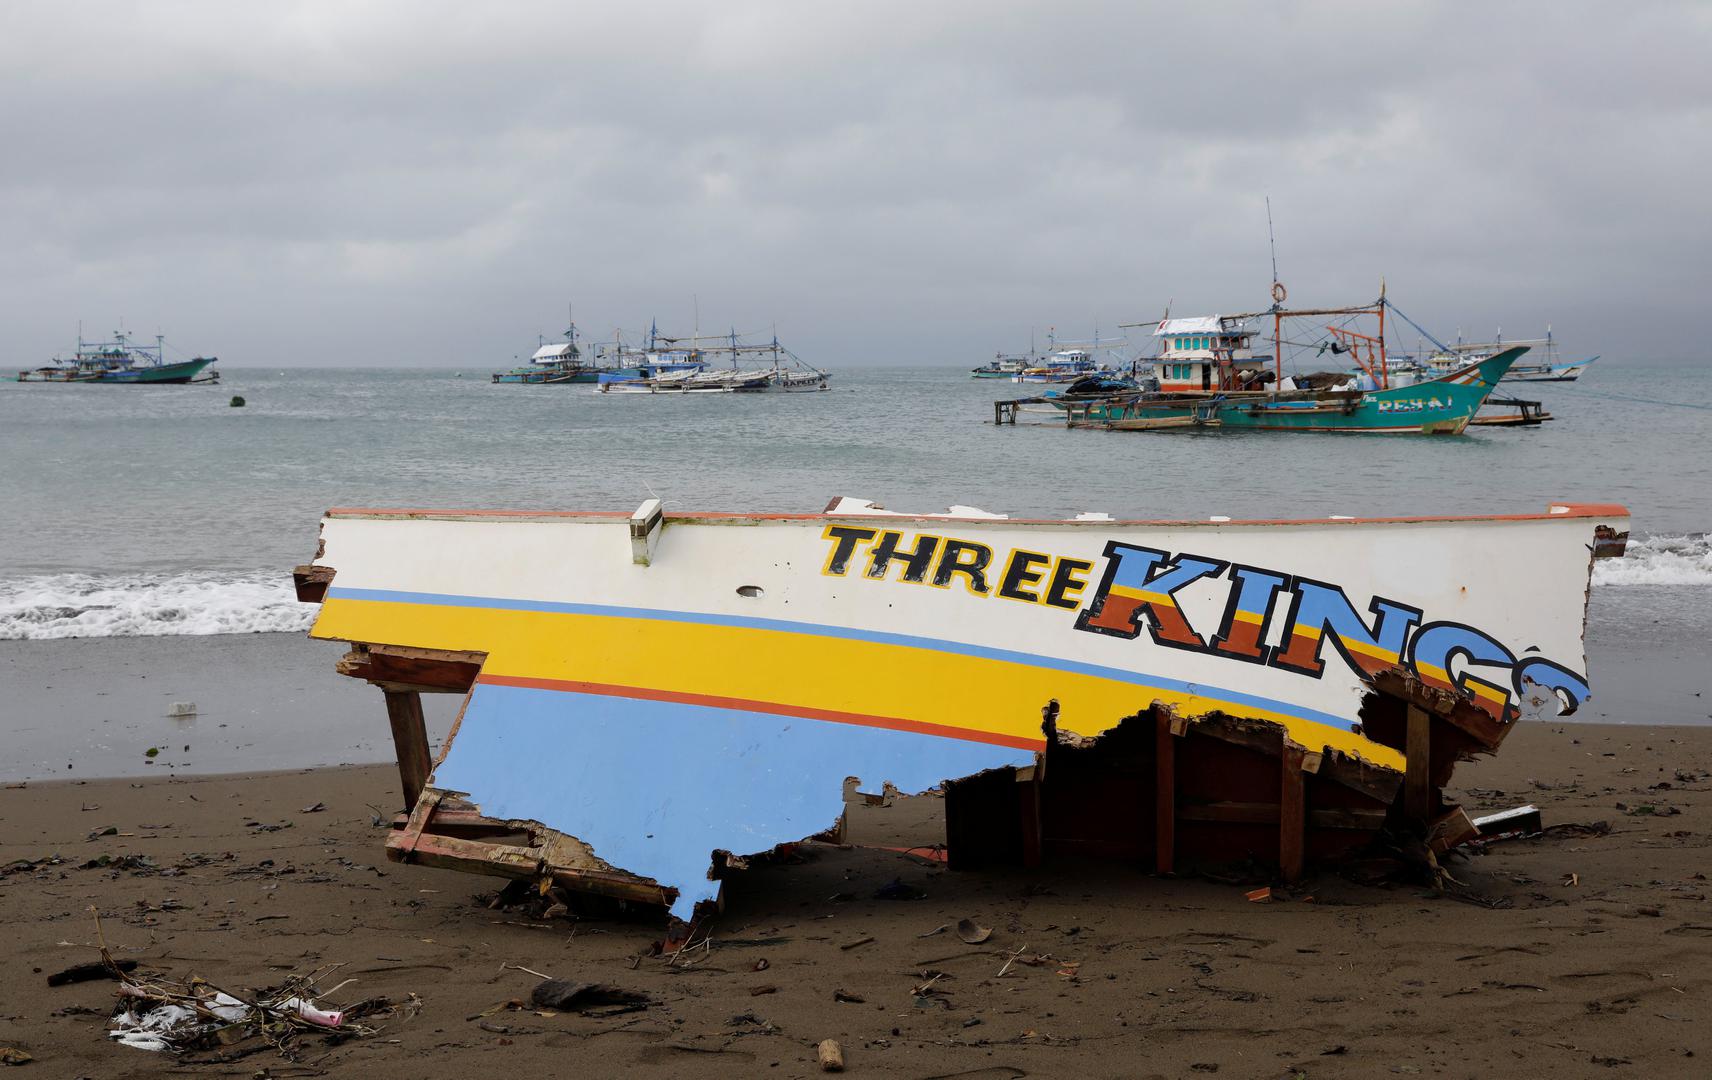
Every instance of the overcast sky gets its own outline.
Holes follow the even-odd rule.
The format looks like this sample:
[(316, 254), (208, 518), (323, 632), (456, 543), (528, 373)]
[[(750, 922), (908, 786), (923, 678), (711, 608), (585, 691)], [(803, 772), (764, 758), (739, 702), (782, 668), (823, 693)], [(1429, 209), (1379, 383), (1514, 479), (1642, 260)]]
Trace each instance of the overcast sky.
[(1401, 309), (1442, 334), (1533, 336), (1551, 322), (1568, 352), (1665, 357), (1697, 348), (1712, 238), (1712, 3), (1525, 3), (815, 3), (192, 3), (102, 4), (0, 3), (0, 361), (33, 364), (116, 322), (230, 363), (501, 365), (563, 328), (567, 301), (591, 336), (648, 324), (687, 333), (698, 297), (702, 330), (767, 330), (814, 363), (972, 363), (1027, 344), (1031, 327), (1073, 338), (1129, 320), (1264, 308), (1269, 275), (1264, 198), (1272, 197), (1280, 273), (1295, 304), (1369, 301), (1383, 276)]

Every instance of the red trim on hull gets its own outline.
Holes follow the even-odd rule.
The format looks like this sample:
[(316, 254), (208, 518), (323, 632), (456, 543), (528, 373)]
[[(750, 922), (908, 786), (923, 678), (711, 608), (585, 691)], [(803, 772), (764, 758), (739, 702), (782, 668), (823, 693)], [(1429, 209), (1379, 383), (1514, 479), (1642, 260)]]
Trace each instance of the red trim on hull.
[(812, 707), (703, 694), (577, 681), (482, 674), (476, 680), (477, 684), (485, 684), (676, 703), (818, 720), (942, 737), (1030, 751), (1041, 751), (1046, 746), (1043, 738), (1024, 738), (899, 718), (812, 708)]

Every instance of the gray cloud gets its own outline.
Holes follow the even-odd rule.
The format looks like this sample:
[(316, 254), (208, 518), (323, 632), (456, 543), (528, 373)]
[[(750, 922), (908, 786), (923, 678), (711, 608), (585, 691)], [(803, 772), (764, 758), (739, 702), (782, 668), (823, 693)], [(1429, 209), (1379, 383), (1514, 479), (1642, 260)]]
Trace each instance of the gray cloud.
[(1268, 276), (1263, 197), (1273, 197), (1281, 270), (1296, 300), (1332, 303), (1371, 299), (1383, 275), (1404, 310), (1448, 333), (1532, 335), (1551, 322), (1574, 351), (1679, 356), (1705, 278), (1712, 81), (1704, 77), (1712, 20), (1705, 4), (799, 4), (737, 4), (8, 4), (0, 8), (0, 273), (8, 360), (30, 363), (68, 345), (77, 321), (165, 329), (180, 346), (242, 363), (433, 363), (482, 370), (558, 330), (568, 298), (591, 334), (660, 322), (686, 330), (698, 295), (704, 328), (779, 329), (800, 354), (825, 362), (970, 362), (1025, 343), (1031, 326), (1077, 335), (1143, 317), (1261, 307)]

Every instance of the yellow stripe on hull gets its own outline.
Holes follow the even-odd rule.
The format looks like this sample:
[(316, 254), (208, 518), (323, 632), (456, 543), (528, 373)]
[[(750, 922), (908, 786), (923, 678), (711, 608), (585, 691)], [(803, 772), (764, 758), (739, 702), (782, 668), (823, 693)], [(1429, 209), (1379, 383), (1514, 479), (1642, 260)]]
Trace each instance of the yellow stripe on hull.
[(1311, 748), (1331, 747), (1392, 769), (1403, 768), (1403, 755), (1347, 730), (1222, 699), (1001, 659), (783, 630), (595, 614), (544, 612), (328, 597), (312, 632), (313, 637), (487, 653), (484, 675), (586, 682), (722, 697), (913, 721), (1017, 738), (1040, 740), (1040, 709), (1050, 698), (1059, 700), (1061, 727), (1094, 736), (1159, 700), (1188, 717), (1214, 710), (1281, 723), (1295, 740)]

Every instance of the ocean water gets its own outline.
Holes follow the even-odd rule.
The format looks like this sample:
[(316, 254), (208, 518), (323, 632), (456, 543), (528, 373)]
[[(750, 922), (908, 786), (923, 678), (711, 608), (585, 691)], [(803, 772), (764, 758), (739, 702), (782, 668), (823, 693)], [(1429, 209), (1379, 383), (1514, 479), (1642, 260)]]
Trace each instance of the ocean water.
[(288, 571), (314, 554), (320, 512), (333, 505), (627, 510), (654, 494), (676, 509), (817, 511), (835, 494), (874, 499), (895, 510), (938, 511), (956, 503), (1014, 515), (1063, 516), (1094, 510), (1122, 517), (1233, 517), (1530, 512), (1560, 500), (1626, 503), (1636, 531), (1628, 558), (1597, 566), (1593, 607), (1594, 675), (1659, 666), (1685, 695), (1707, 665), (1712, 629), (1712, 409), (1672, 405), (1704, 400), (1704, 383), (1689, 365), (1605, 359), (1579, 383), (1505, 386), (1544, 403), (1558, 419), (1538, 429), (1480, 430), (1460, 438), (1248, 433), (1106, 433), (1039, 424), (993, 427), (991, 401), (1032, 390), (947, 367), (838, 369), (827, 393), (664, 397), (596, 394), (589, 386), (495, 386), (483, 370), (226, 369), (219, 387), (0, 386), (0, 640), (303, 631), (314, 610), (293, 600)]

